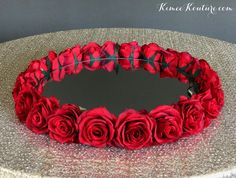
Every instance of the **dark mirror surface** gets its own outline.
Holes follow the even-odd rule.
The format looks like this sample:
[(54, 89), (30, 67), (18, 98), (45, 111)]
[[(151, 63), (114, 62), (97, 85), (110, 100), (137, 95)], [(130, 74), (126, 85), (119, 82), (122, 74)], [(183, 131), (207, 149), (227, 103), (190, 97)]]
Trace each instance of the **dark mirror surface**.
[(54, 96), (58, 98), (61, 104), (70, 103), (89, 109), (100, 106), (105, 106), (113, 113), (117, 115), (124, 110), (128, 108), (133, 108), (138, 110), (143, 109), (150, 110), (161, 104), (170, 104), (178, 101), (180, 95), (186, 95), (186, 91), (189, 85), (181, 83), (176, 79), (164, 78), (160, 79), (159, 74), (153, 75), (143, 70), (131, 71), (125, 71), (121, 69), (117, 75), (113, 72), (108, 72), (101, 70), (92, 72), (90, 71), (84, 70), (78, 75), (67, 76), (60, 82), (48, 82), (45, 87), (44, 94), (46, 96)]

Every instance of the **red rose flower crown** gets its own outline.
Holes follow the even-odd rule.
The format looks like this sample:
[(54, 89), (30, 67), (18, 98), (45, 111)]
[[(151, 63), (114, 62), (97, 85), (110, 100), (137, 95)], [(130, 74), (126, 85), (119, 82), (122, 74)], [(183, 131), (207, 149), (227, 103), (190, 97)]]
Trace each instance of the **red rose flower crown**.
[[(54, 51), (50, 51), (47, 56), (40, 59), (31, 61), (27, 69), (18, 76), (12, 93), (15, 103), (15, 111), (20, 121), (36, 134), (49, 134), (49, 137), (61, 143), (78, 143), (97, 147), (114, 146), (129, 149), (138, 149), (149, 146), (173, 142), (183, 137), (199, 133), (210, 124), (213, 119), (217, 118), (221, 110), (224, 103), (224, 95), (218, 75), (209, 65), (205, 60), (193, 57), (187, 52), (178, 52), (172, 49), (164, 49), (155, 43), (145, 44), (141, 46), (136, 42), (123, 43), (120, 45), (111, 41), (107, 41), (101, 46), (94, 42), (91, 42), (83, 46), (77, 45), (62, 52), (57, 55)], [(189, 83), (188, 96), (181, 96), (178, 102), (171, 105), (164, 105), (158, 106), (149, 112), (144, 110), (138, 111), (132, 109), (128, 109), (124, 111), (117, 117), (104, 107), (100, 107), (89, 110), (85, 110), (72, 104), (65, 104), (60, 106), (58, 100), (54, 97), (47, 98), (42, 95), (44, 85), (50, 80), (57, 81), (61, 81), (65, 75), (78, 74), (83, 68), (92, 71), (101, 69), (118, 72), (119, 66), (126, 70), (136, 70), (142, 68), (152, 74), (160, 73), (160, 77), (176, 77), (180, 82)]]

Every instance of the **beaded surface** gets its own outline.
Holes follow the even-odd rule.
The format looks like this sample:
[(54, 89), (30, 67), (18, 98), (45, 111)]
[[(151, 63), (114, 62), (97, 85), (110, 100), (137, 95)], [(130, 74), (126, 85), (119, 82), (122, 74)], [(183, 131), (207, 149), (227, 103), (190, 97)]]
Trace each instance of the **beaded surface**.
[[(0, 82), (0, 108), (1, 112), (0, 127), (1, 134), (0, 139), (0, 158), (1, 171), (0, 175), (10, 175), (19, 177), (30, 176), (46, 176), (75, 177), (79, 174), (86, 176), (152, 176), (175, 177), (208, 174), (231, 170), (235, 169), (236, 162), (235, 158), (236, 136), (235, 128), (236, 124), (234, 114), (236, 110), (234, 103), (236, 101), (235, 96), (235, 75), (236, 67), (234, 64), (234, 58), (236, 55), (236, 46), (228, 43), (203, 37), (173, 32), (145, 29), (92, 29), (54, 33), (30, 37), (9, 42), (0, 45), (0, 69), (1, 73)], [(46, 55), (47, 50), (54, 49), (58, 52), (77, 43), (84, 44), (90, 41), (95, 41), (102, 44), (105, 40), (112, 40), (120, 43), (135, 40), (142, 44), (154, 41), (166, 48), (168, 47), (176, 49), (180, 51), (188, 51), (194, 56), (207, 59), (210, 64), (218, 73), (221, 78), (223, 87), (225, 92), (225, 106), (220, 117), (207, 129), (201, 134), (183, 139), (175, 143), (133, 151), (122, 150), (115, 148), (95, 149), (91, 147), (79, 145), (62, 145), (50, 140), (45, 136), (39, 136), (32, 133), (17, 121), (14, 113), (13, 104), (11, 93), (16, 77), (27, 65), (30, 59)]]

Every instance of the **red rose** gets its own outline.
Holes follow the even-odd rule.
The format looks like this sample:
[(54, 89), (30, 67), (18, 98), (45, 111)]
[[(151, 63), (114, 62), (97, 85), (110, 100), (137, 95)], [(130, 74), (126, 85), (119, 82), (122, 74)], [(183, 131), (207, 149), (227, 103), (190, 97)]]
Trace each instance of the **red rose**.
[(56, 81), (60, 81), (63, 80), (63, 79), (65, 75), (65, 67), (64, 69), (63, 65), (59, 59), (57, 55), (54, 51), (49, 51), (48, 56), (48, 58), (50, 62), (51, 68), (51, 72), (50, 72), (52, 80)]
[(181, 98), (180, 96), (180, 101), (178, 102), (178, 106), (182, 117), (183, 119), (183, 135), (186, 136), (193, 134), (199, 133), (203, 129), (204, 125), (204, 117), (205, 119), (204, 109), (202, 106), (200, 101), (196, 99), (189, 99), (186, 97), (182, 96)]
[(48, 67), (46, 63), (46, 59), (45, 57), (39, 60), (34, 60), (30, 61), (30, 63), (27, 69), (28, 72), (33, 72), (39, 70), (41, 70), (48, 71)]
[(211, 90), (209, 88), (208, 90), (202, 93), (199, 93), (192, 96), (193, 99), (197, 99), (197, 100), (201, 101), (201, 103), (204, 109), (205, 114), (205, 118), (204, 127), (208, 127), (211, 122), (211, 120), (216, 118), (219, 114), (219, 107), (217, 103), (215, 98), (212, 98)]
[(36, 90), (32, 88), (30, 88), (26, 87), (22, 89), (18, 95), (15, 101), (15, 110), (16, 114), (21, 122), (25, 122), (28, 115), (32, 107), (40, 98), (40, 96)]
[(35, 133), (37, 134), (41, 134), (49, 132), (48, 131), (48, 116), (49, 116), (53, 113), (59, 108), (59, 104), (58, 100), (54, 97), (47, 98), (43, 97), (44, 98), (39, 99), (39, 101), (33, 105), (33, 106), (27, 117), (26, 122), (26, 126)]
[(21, 72), (18, 76), (16, 80), (15, 85), (12, 92), (13, 98), (15, 102), (18, 95), (23, 89), (23, 88), (28, 87), (32, 87), (30, 86), (26, 86), (26, 80), (24, 76), (25, 76), (25, 72)]
[(172, 107), (173, 106), (164, 105), (163, 106), (159, 106), (151, 111), (150, 114), (151, 117), (155, 120), (154, 131), (154, 137), (156, 142), (160, 144), (176, 141), (182, 134), (182, 128), (183, 122), (181, 117), (179, 111)]
[(56, 111), (56, 113), (48, 117), (48, 126), (49, 134), (50, 138), (54, 139), (61, 143), (70, 143), (74, 142), (76, 137), (78, 133), (78, 128), (76, 123), (81, 113), (80, 109), (76, 106), (72, 104), (64, 104), (61, 108)]
[[(184, 83), (188, 83), (189, 81), (189, 79), (193, 79), (197, 77), (199, 74), (199, 70), (201, 70), (199, 62), (197, 58), (193, 58), (188, 52), (182, 52), (178, 54), (180, 55), (179, 56), (177, 68), (177, 76), (178, 80)], [(198, 74), (197, 75), (197, 76), (194, 75)]]
[(118, 62), (123, 69), (128, 70), (134, 68), (134, 69), (138, 69), (140, 66), (141, 61), (139, 59), (141, 52), (141, 48), (138, 44), (138, 42), (134, 41), (132, 42), (126, 43), (122, 43), (119, 50), (119, 58)]
[(202, 91), (202, 92), (212, 88), (219, 88), (221, 87), (221, 83), (218, 75), (215, 71), (211, 69), (209, 65), (206, 61), (201, 59), (199, 62), (201, 69), (202, 70), (200, 74), (195, 80), (200, 86), (200, 91)]
[(102, 68), (103, 67), (106, 70), (110, 72), (114, 70), (116, 63), (116, 62), (118, 58), (118, 53), (117, 44), (111, 41), (107, 41), (103, 44), (102, 49), (102, 58), (104, 59), (103, 64)]
[[(15, 101), (20, 91), (24, 88), (32, 88), (37, 90), (40, 95), (43, 91), (43, 85), (46, 83), (42, 81), (43, 77), (44, 77), (41, 71), (42, 70), (37, 69), (33, 69), (33, 65), (32, 68), (29, 68), (25, 71), (20, 73), (17, 78), (15, 84), (14, 88), (12, 93), (14, 100)], [(37, 63), (36, 61), (33, 61), (30, 65)]]
[(171, 49), (167, 49), (167, 50), (162, 52), (161, 54), (160, 65), (160, 77), (162, 78), (166, 77), (170, 77), (172, 78), (177, 76), (177, 65), (179, 58), (179, 54), (178, 52)]
[(206, 60), (202, 59), (199, 60), (199, 64), (200, 66), (202, 71), (205, 72), (211, 69), (210, 65), (208, 64)]
[(94, 42), (91, 42), (87, 44), (88, 45), (83, 46), (82, 50), (83, 56), (83, 64), (87, 70), (93, 71), (99, 69), (100, 69), (101, 65), (101, 48), (98, 44)]
[(219, 107), (219, 110), (221, 110), (224, 104), (224, 93), (222, 89), (220, 88), (215, 88), (211, 90), (212, 94), (212, 96), (216, 101)]
[(79, 143), (85, 144), (97, 147), (105, 147), (106, 145), (110, 145), (111, 140), (113, 139), (114, 133), (114, 124), (116, 119), (114, 115), (110, 113), (107, 109), (103, 107), (99, 107), (91, 110), (85, 111), (81, 114), (78, 124), (79, 126)]
[(164, 51), (164, 49), (159, 46), (155, 43), (151, 43), (147, 45), (146, 44), (142, 46), (142, 54), (144, 57), (145, 61), (141, 63), (143, 63), (143, 68), (153, 74), (160, 70), (159, 62), (160, 60), (161, 55), (161, 51)]
[(58, 59), (59, 57), (60, 64), (64, 67), (65, 73), (69, 75), (73, 74), (77, 74), (81, 71), (83, 67), (82, 60), (82, 56), (81, 49), (79, 45), (74, 46), (76, 47), (69, 48), (59, 54)]
[(146, 146), (150, 146), (152, 143), (152, 135), (153, 123), (148, 114), (143, 113), (136, 111), (132, 109), (129, 109), (120, 114), (116, 122), (115, 127), (116, 132), (115, 135), (115, 145), (128, 149), (139, 149)]

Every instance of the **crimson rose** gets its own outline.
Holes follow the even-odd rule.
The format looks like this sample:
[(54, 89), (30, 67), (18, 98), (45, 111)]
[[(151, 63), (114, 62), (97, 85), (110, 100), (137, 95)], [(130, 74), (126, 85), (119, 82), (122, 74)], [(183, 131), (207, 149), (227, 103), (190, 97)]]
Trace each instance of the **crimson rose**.
[(211, 122), (211, 120), (216, 118), (219, 114), (220, 109), (215, 98), (212, 97), (211, 90), (209, 89), (205, 91), (206, 92), (196, 94), (191, 97), (200, 101), (204, 109), (205, 114), (205, 118), (204, 127), (207, 127)]
[(172, 78), (177, 76), (177, 65), (179, 58), (179, 53), (177, 51), (170, 49), (168, 49), (166, 50), (161, 53), (160, 66), (160, 77), (162, 78), (166, 77), (170, 77)]
[(40, 95), (39, 94), (35, 89), (31, 88), (30, 88), (26, 86), (26, 87), (23, 88), (18, 95), (15, 102), (15, 110), (16, 114), (21, 122), (25, 122), (29, 112), (34, 104), (40, 99)]
[(136, 111), (132, 109), (129, 109), (120, 114), (116, 122), (115, 128), (116, 132), (115, 137), (115, 145), (128, 149), (139, 149), (143, 147), (148, 146), (152, 144), (152, 135), (153, 123), (148, 114)]
[(88, 45), (83, 46), (82, 50), (83, 58), (83, 64), (87, 70), (93, 71), (99, 69), (100, 69), (101, 65), (101, 48), (99, 44), (98, 46), (98, 44), (94, 42), (91, 42), (87, 44)]
[(49, 51), (48, 55), (48, 59), (50, 62), (51, 67), (50, 71), (51, 69), (50, 73), (52, 80), (56, 81), (60, 81), (64, 78), (65, 74), (65, 68), (61, 66), (63, 66), (63, 64), (61, 64), (57, 55), (54, 51)]
[(102, 68), (110, 72), (114, 70), (115, 68), (116, 62), (119, 56), (118, 55), (118, 47), (119, 45), (111, 41), (107, 41), (103, 44), (102, 49), (102, 58), (105, 60), (101, 63), (103, 63)]
[(81, 114), (79, 120), (78, 119), (79, 131), (79, 138), (78, 138), (80, 143), (89, 145), (97, 147), (105, 147), (106, 145), (110, 145), (112, 138), (113, 140), (114, 132), (114, 124), (116, 119), (114, 115), (110, 113), (107, 109), (103, 107), (99, 107), (91, 110), (85, 111)]
[(199, 83), (200, 87), (200, 91), (203, 91), (201, 92), (208, 90), (208, 89), (217, 88), (217, 89), (221, 87), (221, 82), (220, 82), (218, 74), (213, 70), (211, 69), (209, 65), (205, 60), (201, 59), (199, 62), (201, 69), (202, 70), (200, 75), (194, 80), (198, 83)]
[(64, 66), (65, 74), (71, 75), (72, 74), (77, 74), (81, 71), (83, 67), (82, 62), (82, 55), (80, 45), (76, 45), (75, 47), (69, 48), (64, 51), (60, 53), (58, 57), (61, 65), (62, 65), (63, 68)]
[(224, 104), (224, 93), (222, 89), (220, 88), (215, 88), (211, 90), (212, 92), (212, 97), (216, 100), (218, 107), (219, 105), (219, 110), (221, 110)]
[(162, 144), (164, 143), (176, 141), (182, 134), (182, 128), (183, 122), (181, 117), (179, 111), (172, 107), (173, 106), (164, 105), (163, 106), (159, 106), (154, 109), (150, 112), (150, 116), (154, 119), (155, 126), (154, 124), (154, 131), (153, 135), (157, 143)]
[(159, 46), (155, 43), (151, 43), (147, 45), (146, 44), (142, 46), (142, 54), (145, 58), (145, 61), (143, 63), (143, 68), (148, 71), (152, 74), (154, 74), (160, 70), (160, 66), (159, 64), (161, 55), (161, 51), (164, 51), (164, 49)]
[(27, 117), (26, 122), (26, 126), (35, 133), (38, 134), (48, 133), (48, 117), (53, 113), (59, 108), (59, 104), (58, 100), (54, 97), (47, 98), (43, 97), (38, 101), (38, 102), (34, 104), (32, 108)]
[(177, 76), (178, 80), (184, 83), (188, 83), (190, 78), (194, 76), (198, 70), (200, 70), (199, 60), (197, 58), (193, 58), (188, 52), (182, 52), (178, 54), (180, 55), (179, 56), (177, 68), (178, 68), (177, 71), (178, 71)]
[(200, 101), (196, 99), (188, 99), (187, 97), (183, 96), (181, 96), (179, 101), (178, 103), (178, 107), (180, 111), (181, 115), (181, 116), (183, 119), (183, 136), (187, 136), (193, 134), (199, 133), (203, 129), (204, 125), (204, 117), (205, 119), (204, 109), (202, 106)]
[(128, 70), (134, 68), (134, 69), (138, 69), (140, 66), (141, 61), (139, 59), (141, 51), (141, 47), (139, 46), (137, 42), (133, 41), (133, 42), (126, 43), (122, 43), (119, 50), (119, 57), (122, 58), (118, 60), (118, 62), (123, 69)]
[(48, 117), (48, 124), (49, 134), (50, 138), (54, 139), (61, 143), (70, 143), (74, 142), (76, 137), (78, 133), (78, 128), (76, 123), (81, 113), (80, 109), (76, 106), (72, 104), (64, 104), (61, 108), (56, 111), (56, 113)]

